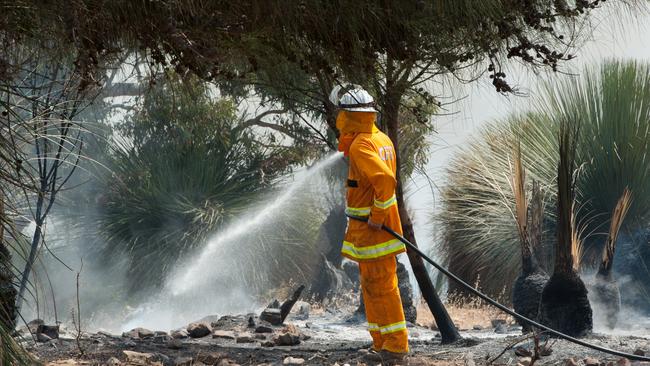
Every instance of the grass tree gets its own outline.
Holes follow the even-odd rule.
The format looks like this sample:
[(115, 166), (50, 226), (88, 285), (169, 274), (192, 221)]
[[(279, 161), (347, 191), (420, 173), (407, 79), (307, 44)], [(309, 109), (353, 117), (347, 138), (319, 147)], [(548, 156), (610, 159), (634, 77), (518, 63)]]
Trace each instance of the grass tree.
[[(646, 230), (644, 225), (650, 213), (648, 195), (650, 163), (646, 153), (650, 142), (650, 68), (646, 63), (611, 61), (597, 67), (587, 67), (579, 77), (562, 79), (543, 88), (541, 97), (533, 102), (533, 111), (489, 124), (454, 156), (447, 170), (448, 183), (442, 190), (442, 208), (437, 218), (441, 226), (441, 251), (452, 270), (471, 282), (478, 282), (485, 291), (506, 301), (510, 298), (509, 286), (504, 289), (504, 283), (514, 283), (521, 268), (519, 233), (514, 218), (515, 198), (510, 187), (511, 154), (515, 144), (521, 143), (522, 162), (529, 178), (538, 182), (545, 199), (542, 244), (535, 251), (542, 267), (551, 271), (557, 214), (553, 208), (557, 206), (557, 192), (555, 188), (559, 150), (557, 136), (561, 119), (570, 116), (580, 116), (581, 125), (576, 154), (576, 221), (582, 224), (584, 254), (581, 265), (585, 270), (596, 269), (600, 263), (610, 217), (619, 199), (619, 194), (628, 186), (635, 198), (622, 225), (618, 246), (643, 253), (643, 240), (633, 241), (634, 237), (644, 237)], [(650, 274), (643, 264), (647, 259), (646, 254), (620, 263), (618, 269), (630, 275), (634, 288), (640, 293), (648, 292), (647, 279)]]
[[(291, 150), (255, 135), (237, 115), (236, 106), (228, 99), (215, 99), (206, 84), (193, 79), (181, 81), (172, 75), (168, 81), (159, 81), (157, 86), (146, 95), (133, 116), (118, 128), (123, 138), (122, 143), (116, 143), (104, 163), (108, 170), (102, 170), (99, 181), (103, 188), (98, 200), (100, 207), (96, 214), (90, 211), (88, 219), (96, 219), (103, 241), (96, 246), (105, 265), (111, 264), (122, 256), (127, 257), (126, 270), (131, 293), (151, 289), (160, 285), (166, 274), (183, 258), (198, 248), (213, 233), (256, 204), (290, 168), (294, 158)], [(284, 228), (291, 231), (295, 240), (286, 240), (286, 245), (293, 245), (297, 239), (295, 228)], [(287, 253), (304, 253), (294, 248)], [(268, 276), (255, 271), (254, 276)], [(253, 259), (261, 260), (257, 253)], [(276, 269), (273, 273), (277, 274), (282, 270)], [(309, 227), (306, 223), (297, 226)]]
[(578, 272), (580, 268), (581, 244), (579, 234), (579, 229), (576, 224), (575, 211), (576, 206), (574, 174), (576, 173), (576, 157), (580, 119), (575, 119), (561, 121), (559, 137), (559, 158), (557, 178), (557, 213), (556, 240), (554, 254), (555, 258), (553, 272), (542, 290), (540, 304), (540, 317), (543, 323), (558, 331), (573, 336), (583, 336), (589, 333), (593, 329), (592, 311), (588, 297), (588, 291)]
[[(543, 196), (538, 183), (532, 181), (531, 198), (527, 200), (525, 175), (525, 171), (522, 164), (520, 148), (518, 144), (513, 161), (514, 171), (512, 183), (515, 203), (515, 215), (521, 248), (521, 273), (516, 279), (512, 288), (512, 299), (513, 307), (516, 312), (534, 320), (538, 320), (541, 297), (543, 289), (549, 278), (547, 274), (538, 263), (534, 249), (541, 246), (544, 203)], [(524, 333), (532, 330), (529, 324), (520, 322)]]
[(620, 229), (629, 209), (631, 202), (631, 192), (626, 187), (611, 215), (610, 227), (603, 250), (602, 260), (595, 275), (590, 293), (595, 309), (602, 311), (608, 327), (613, 329), (616, 326), (621, 306), (621, 298), (620, 289), (613, 272), (613, 265), (617, 242)]

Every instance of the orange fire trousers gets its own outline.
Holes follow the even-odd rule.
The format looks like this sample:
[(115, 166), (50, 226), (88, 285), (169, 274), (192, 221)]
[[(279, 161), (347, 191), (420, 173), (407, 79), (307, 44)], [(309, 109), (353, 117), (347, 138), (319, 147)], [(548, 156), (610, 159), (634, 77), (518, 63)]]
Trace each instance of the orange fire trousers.
[(375, 261), (363, 261), (359, 263), (361, 286), (370, 333), (373, 340), (373, 348), (378, 351), (383, 350), (398, 353), (407, 353), (409, 349), (406, 325), (398, 285), (396, 270), (396, 256), (388, 256)]

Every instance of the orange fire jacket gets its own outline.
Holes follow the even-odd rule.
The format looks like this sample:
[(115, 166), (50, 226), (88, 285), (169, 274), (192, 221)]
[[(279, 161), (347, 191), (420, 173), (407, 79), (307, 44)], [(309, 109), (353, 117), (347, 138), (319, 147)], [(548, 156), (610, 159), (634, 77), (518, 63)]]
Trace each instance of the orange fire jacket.
[[(337, 120), (337, 125), (342, 134), (340, 148), (349, 155), (350, 161), (347, 185), (347, 204), (346, 213), (357, 216), (370, 217), (374, 223), (382, 223), (398, 233), (402, 233), (401, 224), (395, 195), (397, 162), (394, 147), (389, 137), (375, 127), (376, 114), (371, 112), (356, 112), (340, 111)], [(405, 245), (384, 230), (375, 231), (370, 229), (367, 223), (356, 220), (349, 220), (348, 226), (342, 248), (343, 256), (356, 261), (371, 261), (405, 252)]]

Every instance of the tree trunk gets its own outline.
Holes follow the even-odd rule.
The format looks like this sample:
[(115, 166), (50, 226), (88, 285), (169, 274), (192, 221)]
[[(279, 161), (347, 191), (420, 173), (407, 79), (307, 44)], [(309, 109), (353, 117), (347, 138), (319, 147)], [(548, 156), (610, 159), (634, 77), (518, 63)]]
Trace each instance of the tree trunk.
[[(423, 296), (429, 307), (433, 315), (441, 335), (441, 340), (443, 344), (447, 344), (455, 342), (461, 338), (459, 333), (442, 302), (438, 296), (429, 276), (423, 261), (421, 257), (411, 250), (407, 250), (407, 254), (415, 276)], [(402, 225), (403, 234), (405, 238), (415, 245), (417, 245), (412, 222), (406, 208), (401, 177), (399, 146), (399, 105), (401, 97), (397, 93), (390, 95), (390, 88), (386, 87), (389, 91), (385, 96), (384, 103), (384, 112), (383, 116), (385, 125), (389, 136), (394, 144), (397, 161), (397, 180), (396, 195), (398, 207)]]
[(27, 286), (33, 265), (35, 261), (42, 234), (43, 219), (41, 215), (45, 202), (44, 198), (45, 190), (42, 187), (37, 200), (36, 209), (36, 226), (31, 245), (29, 254), (22, 276), (18, 293), (17, 304), (17, 311), (20, 312), (24, 298)]

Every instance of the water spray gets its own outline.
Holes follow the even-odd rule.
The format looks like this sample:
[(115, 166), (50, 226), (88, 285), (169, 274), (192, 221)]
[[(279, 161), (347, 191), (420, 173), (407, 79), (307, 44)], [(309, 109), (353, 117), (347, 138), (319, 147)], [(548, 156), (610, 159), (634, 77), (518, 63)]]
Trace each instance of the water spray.
[[(382, 225), (382, 229), (398, 239), (408, 247), (449, 278), (455, 281), (472, 293), (488, 303), (509, 315), (530, 325), (543, 330), (555, 336), (584, 347), (612, 355), (626, 358), (631, 360), (640, 361), (650, 361), (650, 357), (647, 357), (619, 351), (596, 345), (576, 338), (560, 332), (517, 313), (509, 308), (486, 295), (431, 259), (416, 246), (401, 235), (384, 225)], [(345, 214), (348, 218), (359, 221), (367, 222), (369, 218)]]

